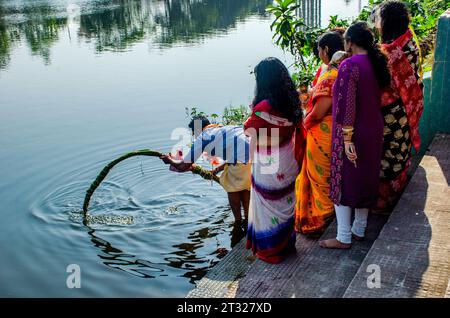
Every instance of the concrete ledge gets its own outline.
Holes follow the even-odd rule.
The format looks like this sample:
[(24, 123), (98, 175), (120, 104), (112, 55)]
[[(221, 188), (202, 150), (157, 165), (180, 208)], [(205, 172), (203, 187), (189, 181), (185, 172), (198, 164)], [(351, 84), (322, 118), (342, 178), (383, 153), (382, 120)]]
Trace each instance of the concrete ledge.
[(245, 249), (245, 239), (243, 239), (215, 266), (208, 272), (206, 276), (197, 283), (196, 288), (188, 293), (187, 298), (223, 298), (234, 297), (239, 283), (240, 279), (245, 276), (256, 258), (250, 252)]
[[(448, 286), (450, 274), (450, 189), (449, 185), (450, 175), (450, 135), (436, 135), (430, 147), (430, 151), (425, 155), (405, 191), (401, 199), (345, 293), (343, 297), (444, 297), (448, 291)], [(367, 288), (367, 280), (370, 274), (366, 272), (367, 267), (372, 264), (380, 266), (381, 272), (381, 287), (371, 289)]]
[[(355, 243), (351, 250), (328, 250), (318, 247), (317, 240), (308, 238), (299, 235), (296, 242), (297, 254), (293, 255), (280, 264), (272, 265), (259, 260), (252, 256), (244, 247), (244, 239), (198, 283), (196, 288), (186, 296), (190, 298), (213, 297), (262, 298), (267, 297), (281, 297), (285, 298), (296, 297), (342, 297), (347, 287), (356, 273), (386, 220), (387, 216), (370, 215), (366, 241)], [(332, 223), (322, 237), (327, 238), (335, 237), (336, 232), (336, 224)]]
[[(342, 297), (347, 287), (356, 273), (386, 220), (386, 216), (371, 215), (366, 241), (354, 243), (352, 250), (329, 250), (319, 247), (317, 241), (300, 236), (297, 241), (297, 254), (281, 264), (275, 265), (268, 264), (258, 260), (240, 282), (236, 295), (238, 297), (268, 297), (273, 298), (277, 297), (288, 298), (296, 297), (300, 298), (336, 297)], [(336, 236), (336, 224), (334, 222), (321, 238), (331, 238)]]
[[(245, 248), (245, 238), (198, 283), (196, 288), (189, 293), (187, 297), (237, 297), (242, 298), (285, 297), (450, 297), (449, 279), (450, 273), (450, 189), (448, 185), (450, 178), (450, 135), (437, 135), (430, 148), (430, 152), (425, 155), (420, 163), (395, 210), (386, 223), (387, 216), (377, 215), (370, 215), (366, 241), (354, 243), (352, 250), (329, 250), (320, 248), (315, 240), (299, 235), (296, 243), (297, 253), (278, 265), (268, 264), (257, 259)], [(371, 263), (381, 267), (381, 289), (371, 289), (367, 288), (368, 267)], [(336, 224), (332, 223), (322, 238), (334, 238), (336, 231)]]
[(447, 287), (446, 293), (444, 297), (445, 298), (450, 298), (450, 279)]

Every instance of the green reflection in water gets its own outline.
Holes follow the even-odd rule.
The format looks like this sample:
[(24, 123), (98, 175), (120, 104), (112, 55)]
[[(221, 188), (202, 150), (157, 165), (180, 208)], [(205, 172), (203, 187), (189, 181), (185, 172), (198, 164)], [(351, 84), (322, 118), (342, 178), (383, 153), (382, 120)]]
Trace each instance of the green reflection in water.
[(105, 51), (122, 51), (130, 49), (134, 44), (148, 40), (154, 46), (160, 49), (171, 48), (174, 44), (189, 45), (200, 42), (206, 37), (226, 32), (235, 26), (237, 22), (254, 15), (262, 16), (266, 14), (265, 9), (270, 0), (147, 0), (103, 0), (83, 2), (78, 6), (74, 5), (67, 7), (56, 0), (25, 2), (20, 6), (8, 5), (8, 1), (0, 3), (0, 68), (7, 67), (11, 59), (11, 52), (14, 46), (24, 42), (29, 47), (32, 55), (41, 56), (45, 64), (51, 63), (51, 48), (56, 43), (63, 32), (67, 32), (70, 38), (74, 35), (68, 25), (73, 22), (76, 27), (77, 36), (87, 42), (93, 42), (97, 53)]

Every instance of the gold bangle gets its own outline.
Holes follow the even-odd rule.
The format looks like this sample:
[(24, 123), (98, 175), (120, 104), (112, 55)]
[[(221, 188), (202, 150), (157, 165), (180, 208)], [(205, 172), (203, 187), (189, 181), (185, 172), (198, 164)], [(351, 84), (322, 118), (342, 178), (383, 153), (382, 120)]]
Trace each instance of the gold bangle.
[(345, 126), (342, 128), (343, 134), (344, 143), (345, 142), (351, 142), (352, 136), (353, 136), (353, 132), (354, 128), (351, 126)]
[(344, 133), (349, 133), (353, 132), (354, 129), (353, 126), (344, 126), (343, 125), (342, 130)]

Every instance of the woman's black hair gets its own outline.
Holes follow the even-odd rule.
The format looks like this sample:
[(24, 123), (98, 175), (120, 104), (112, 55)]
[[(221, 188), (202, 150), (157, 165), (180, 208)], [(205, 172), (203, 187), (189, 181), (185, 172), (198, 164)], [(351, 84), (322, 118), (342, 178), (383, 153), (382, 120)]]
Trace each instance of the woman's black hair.
[(210, 121), (209, 120), (206, 116), (202, 115), (195, 115), (191, 120), (188, 126), (191, 130), (192, 132), (196, 132), (193, 130), (198, 127), (195, 126), (196, 121), (197, 122), (201, 122), (201, 129), (205, 128), (206, 126), (210, 125)]
[[(346, 30), (345, 28), (341, 27), (337, 27), (332, 29), (331, 29), (326, 33), (331, 32), (333, 32), (338, 34), (342, 39), (342, 44), (343, 42), (343, 36)], [(313, 53), (318, 59), (320, 58), (318, 49), (319, 43), (318, 43), (321, 37), (317, 37), (319, 38), (314, 42), (316, 43), (313, 47)], [(343, 51), (343, 48), (342, 49)]]
[(388, 1), (382, 3), (379, 7), (378, 14), (381, 21), (381, 35), (383, 43), (388, 43), (393, 41), (397, 38), (402, 35), (408, 30), (410, 22), (410, 17), (408, 9), (405, 3), (398, 1)]
[(286, 66), (278, 59), (273, 57), (270, 57), (263, 60), (255, 67), (254, 71), (256, 78), (255, 96), (253, 102), (254, 107), (260, 102), (267, 99), (275, 110), (279, 112), (287, 119), (296, 124), (302, 120), (302, 113), (300, 107), (300, 102), (298, 92)]
[(375, 74), (376, 78), (380, 88), (384, 88), (390, 85), (391, 77), (388, 65), (388, 61), (386, 55), (381, 51), (379, 46), (376, 42), (373, 34), (366, 22), (357, 22), (349, 27), (344, 36), (346, 41), (350, 41), (357, 46), (367, 50), (369, 58), (373, 67)]
[(324, 50), (327, 46), (328, 47), (328, 51), (327, 55), (330, 62), (334, 54), (338, 51), (343, 51), (344, 49), (344, 39), (342, 34), (334, 31), (329, 31), (320, 36), (318, 40), (318, 46), (320, 46)]

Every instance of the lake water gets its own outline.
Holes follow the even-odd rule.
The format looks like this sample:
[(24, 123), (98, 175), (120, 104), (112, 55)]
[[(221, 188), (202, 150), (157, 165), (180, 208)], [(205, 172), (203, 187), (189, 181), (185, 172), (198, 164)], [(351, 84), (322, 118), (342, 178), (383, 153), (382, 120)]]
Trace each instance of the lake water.
[[(168, 152), (176, 142), (170, 139), (173, 129), (187, 125), (185, 107), (196, 106), (206, 112), (220, 113), (228, 105), (248, 105), (252, 98), (254, 80), (250, 72), (259, 61), (268, 56), (277, 56), (289, 66), (293, 59), (273, 45), (269, 28), (272, 18), (265, 13), (265, 6), (272, 1), (248, 0), (1, 0), (0, 8), (0, 297), (71, 297), (108, 296), (133, 297), (184, 296), (219, 259), (218, 248), (229, 249), (243, 235), (232, 228), (233, 216), (227, 205), (226, 194), (221, 188), (190, 174), (174, 174), (155, 158), (133, 158), (115, 168), (94, 195), (90, 210), (93, 219), (84, 226), (81, 210), (84, 193), (92, 180), (107, 162), (128, 151), (145, 148)], [(360, 1), (325, 1), (313, 0), (311, 18), (324, 24), (330, 14), (353, 16), (359, 11)], [(66, 287), (67, 267), (75, 263), (81, 268), (81, 289), (70, 289)]]

